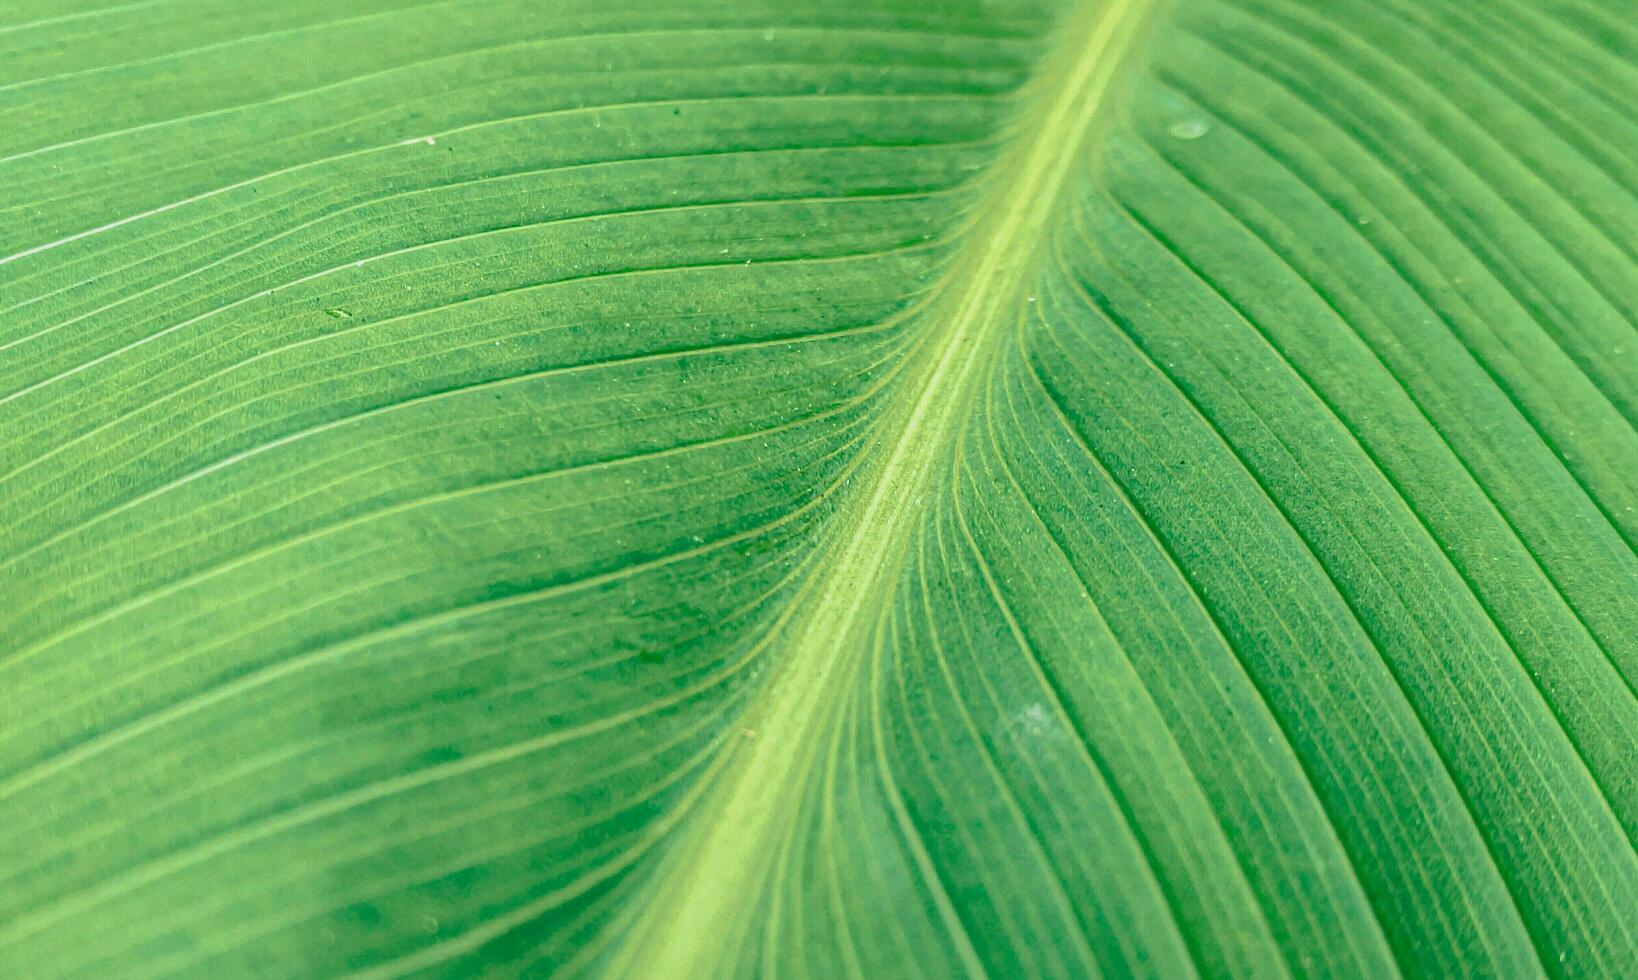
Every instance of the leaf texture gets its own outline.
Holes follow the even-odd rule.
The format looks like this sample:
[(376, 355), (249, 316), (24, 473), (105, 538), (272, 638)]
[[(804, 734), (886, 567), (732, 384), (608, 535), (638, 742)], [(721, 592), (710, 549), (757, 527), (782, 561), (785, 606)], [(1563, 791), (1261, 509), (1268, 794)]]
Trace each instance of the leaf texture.
[(1638, 973), (1638, 318), (1638, 7), (1564, 0), (1185, 0), (590, 3), (584, 0), (15, 1), (0, 11), (0, 834), (0, 975), (17, 977), (310, 976), (1631, 976)]

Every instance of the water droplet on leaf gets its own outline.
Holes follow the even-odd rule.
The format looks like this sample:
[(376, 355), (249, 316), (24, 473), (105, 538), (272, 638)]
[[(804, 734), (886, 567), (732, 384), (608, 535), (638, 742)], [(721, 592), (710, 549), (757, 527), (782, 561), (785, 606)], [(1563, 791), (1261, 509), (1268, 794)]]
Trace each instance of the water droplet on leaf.
[(1205, 135), (1210, 128), (1208, 123), (1199, 119), (1190, 119), (1174, 123), (1168, 129), (1169, 134), (1177, 139), (1190, 140), (1197, 139)]

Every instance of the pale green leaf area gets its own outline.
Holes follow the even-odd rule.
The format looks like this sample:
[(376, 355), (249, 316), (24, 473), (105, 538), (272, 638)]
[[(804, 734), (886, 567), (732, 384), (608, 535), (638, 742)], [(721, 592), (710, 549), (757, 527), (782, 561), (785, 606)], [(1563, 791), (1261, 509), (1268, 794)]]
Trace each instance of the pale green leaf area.
[(293, 0), (9, 0), (0, 7), (0, 978), (624, 977), (1638, 978), (1638, 5), (1631, 0)]

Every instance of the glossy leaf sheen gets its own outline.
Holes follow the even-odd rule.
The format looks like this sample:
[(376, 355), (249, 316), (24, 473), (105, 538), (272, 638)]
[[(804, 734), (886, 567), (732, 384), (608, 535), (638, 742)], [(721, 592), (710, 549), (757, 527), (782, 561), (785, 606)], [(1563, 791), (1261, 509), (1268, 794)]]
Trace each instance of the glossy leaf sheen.
[(0, 13), (0, 976), (338, 976), (1638, 976), (1638, 334), (1638, 27), (1628, 0), (1090, 0), (1078, 5), (867, 0), (831, 4), (497, 0), (11, 0)]

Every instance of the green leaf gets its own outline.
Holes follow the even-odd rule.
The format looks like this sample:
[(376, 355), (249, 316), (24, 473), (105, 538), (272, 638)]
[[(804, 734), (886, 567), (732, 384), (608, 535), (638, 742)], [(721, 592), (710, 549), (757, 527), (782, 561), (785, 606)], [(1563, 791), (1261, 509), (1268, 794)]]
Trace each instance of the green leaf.
[(1638, 976), (1638, 379), (1638, 9), (1626, 0), (1085, 0), (608, 3), (524, 0), (12, 0), (0, 12), (0, 974), (7, 977), (626, 976)]

